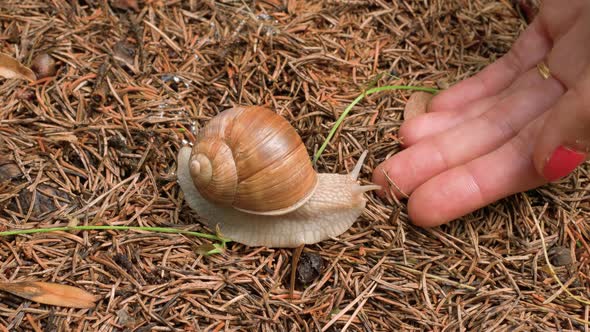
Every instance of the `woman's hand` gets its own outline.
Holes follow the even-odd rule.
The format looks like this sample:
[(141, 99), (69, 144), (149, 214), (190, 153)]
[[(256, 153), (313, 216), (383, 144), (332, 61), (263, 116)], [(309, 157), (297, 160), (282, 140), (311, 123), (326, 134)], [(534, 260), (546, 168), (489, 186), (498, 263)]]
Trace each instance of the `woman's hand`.
[[(590, 150), (590, 0), (544, 0), (536, 18), (515, 43), (508, 53), (476, 75), (457, 84), (431, 99), (428, 113), (405, 122), (399, 131), (406, 149), (375, 168), (373, 181), (401, 196), (396, 187), (409, 196), (408, 207), (410, 218), (417, 226), (434, 226), (446, 223), (512, 194), (528, 190), (566, 176), (588, 158)], [(545, 63), (550, 70), (550, 77), (545, 79), (536, 65)], [(394, 182), (395, 186), (389, 187), (387, 177)]]

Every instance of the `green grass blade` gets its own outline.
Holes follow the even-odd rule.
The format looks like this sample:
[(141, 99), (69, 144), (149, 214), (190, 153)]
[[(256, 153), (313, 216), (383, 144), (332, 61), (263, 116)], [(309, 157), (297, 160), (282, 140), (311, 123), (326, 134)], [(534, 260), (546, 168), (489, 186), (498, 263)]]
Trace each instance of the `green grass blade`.
[(436, 94), (439, 90), (438, 89), (422, 87), (410, 86), (395, 85), (393, 86), (387, 86), (377, 87), (369, 89), (360, 95), (350, 104), (347, 107), (338, 119), (330, 131), (326, 139), (320, 148), (315, 154), (313, 159), (313, 163), (315, 164), (327, 146), (337, 130), (347, 115), (353, 107), (357, 104), (365, 97), (371, 94), (385, 91), (398, 90), (408, 90), (423, 91), (432, 93)]
[(165, 233), (171, 233), (188, 235), (212, 240), (220, 242), (216, 247), (215, 253), (220, 252), (221, 248), (225, 248), (226, 243), (231, 242), (231, 239), (226, 239), (216, 235), (197, 232), (173, 228), (157, 227), (122, 226), (104, 225), (83, 225), (81, 226), (69, 226), (44, 228), (20, 229), (0, 232), (0, 236), (8, 236), (30, 234), (45, 233), (63, 231), (70, 231), (74, 230), (81, 231), (104, 230), (143, 231)]

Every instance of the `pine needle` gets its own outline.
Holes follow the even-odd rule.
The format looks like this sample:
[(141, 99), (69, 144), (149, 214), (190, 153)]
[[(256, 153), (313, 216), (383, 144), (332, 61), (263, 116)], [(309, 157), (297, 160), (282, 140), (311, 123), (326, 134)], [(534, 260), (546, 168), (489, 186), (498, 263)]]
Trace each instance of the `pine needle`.
[[(540, 226), (540, 223), (534, 212), (530, 203), (526, 196), (527, 195), (523, 195), (528, 209), (534, 221), (536, 229), (538, 230), (541, 241), (542, 246), (545, 259), (551, 275), (554, 279), (560, 286), (562, 290), (566, 292), (569, 296), (581, 303), (588, 305), (590, 305), (590, 301), (583, 298), (575, 295), (569, 291), (569, 290), (561, 281), (558, 277), (550, 261), (545, 241), (542, 230)], [(544, 304), (546, 304), (550, 301), (545, 301)]]

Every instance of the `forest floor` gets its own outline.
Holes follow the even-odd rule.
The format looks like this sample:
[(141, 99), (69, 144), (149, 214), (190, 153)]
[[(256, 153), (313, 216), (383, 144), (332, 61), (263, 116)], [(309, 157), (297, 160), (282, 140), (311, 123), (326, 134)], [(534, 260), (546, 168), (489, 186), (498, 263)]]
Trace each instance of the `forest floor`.
[[(186, 205), (175, 178), (176, 154), (212, 116), (235, 105), (264, 105), (291, 121), (313, 156), (345, 108), (368, 87), (400, 84), (443, 89), (474, 74), (507, 52), (527, 23), (527, 8), (522, 12), (509, 0), (355, 1), (266, 1), (60, 0), (44, 1), (6, 0), (0, 2), (0, 51), (31, 67), (37, 57), (48, 55), (57, 62), (39, 64), (49, 75), (32, 82), (20, 79), (0, 79), (0, 231), (80, 225), (170, 227), (213, 234)], [(493, 331), (590, 330), (590, 306), (586, 300), (590, 283), (590, 194), (590, 167), (586, 164), (561, 181), (504, 199), (449, 224), (431, 229), (418, 228), (409, 221), (404, 200), (394, 204), (369, 193), (366, 211), (344, 235), (304, 248), (298, 280), (293, 299), (288, 296), (293, 249), (254, 248), (230, 242), (222, 253), (204, 255), (212, 240), (190, 235), (134, 230), (73, 230), (0, 237), (0, 277), (1, 281), (36, 280), (75, 286), (98, 296), (93, 309), (71, 309), (38, 303), (0, 291), (0, 330), (24, 331)], [(376, 165), (402, 149), (397, 135), (411, 90), (372, 93), (352, 108), (316, 164), (319, 172), (344, 173), (350, 171), (363, 149), (371, 151), (359, 178), (367, 184)]]

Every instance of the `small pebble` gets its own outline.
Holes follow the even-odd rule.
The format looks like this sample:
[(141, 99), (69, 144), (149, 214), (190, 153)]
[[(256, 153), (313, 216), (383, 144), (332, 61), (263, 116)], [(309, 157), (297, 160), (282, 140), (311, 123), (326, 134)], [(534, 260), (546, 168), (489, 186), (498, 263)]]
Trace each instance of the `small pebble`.
[(320, 276), (323, 266), (323, 260), (321, 256), (315, 253), (303, 252), (300, 257), (296, 270), (296, 278), (299, 283), (305, 285), (310, 283), (318, 277)]
[(554, 247), (550, 249), (548, 253), (550, 258), (551, 264), (555, 266), (565, 266), (571, 264), (573, 261), (570, 249), (565, 247)]
[(32, 62), (31, 68), (36, 74), (38, 79), (54, 76), (57, 72), (55, 59), (50, 55), (46, 53), (41, 53), (34, 58)]
[(446, 81), (441, 79), (442, 80), (437, 80), (436, 84), (437, 86), (440, 90), (444, 90), (448, 89), (451, 85), (450, 83)]

